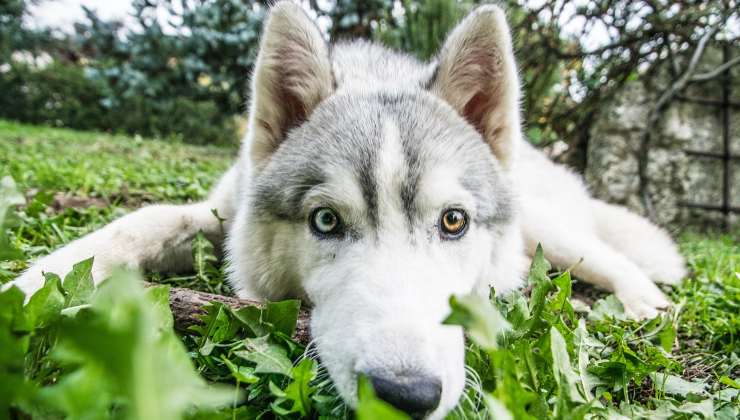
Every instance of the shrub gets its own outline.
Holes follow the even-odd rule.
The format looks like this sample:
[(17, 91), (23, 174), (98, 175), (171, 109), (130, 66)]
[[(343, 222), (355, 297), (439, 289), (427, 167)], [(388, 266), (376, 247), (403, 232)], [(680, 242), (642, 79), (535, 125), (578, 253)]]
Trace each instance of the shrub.
[(154, 101), (141, 97), (133, 97), (121, 101), (116, 107), (117, 116), (111, 123), (111, 127), (130, 134), (139, 134), (157, 137), (175, 137), (187, 143), (198, 144), (233, 144), (236, 137), (236, 128), (233, 118), (222, 114), (219, 109), (213, 101), (197, 101), (186, 98), (178, 97), (161, 101)]
[(55, 63), (41, 69), (35, 69), (23, 64), (14, 63), (6, 73), (0, 75), (0, 109), (0, 116), (29, 123), (59, 126), (65, 126), (82, 129), (102, 128), (105, 124), (107, 112), (101, 104), (100, 87), (85, 78), (81, 68)]
[(160, 137), (175, 137), (189, 143), (203, 144), (214, 143), (232, 143), (236, 136), (236, 128), (232, 118), (221, 113), (214, 101), (208, 100), (201, 101), (180, 97), (156, 101), (140, 96), (121, 98), (113, 103), (107, 99), (107, 86), (101, 81), (87, 77), (83, 67), (56, 62), (45, 67), (36, 68), (16, 62), (0, 75), (0, 117), (31, 123), (88, 130), (92, 129)]

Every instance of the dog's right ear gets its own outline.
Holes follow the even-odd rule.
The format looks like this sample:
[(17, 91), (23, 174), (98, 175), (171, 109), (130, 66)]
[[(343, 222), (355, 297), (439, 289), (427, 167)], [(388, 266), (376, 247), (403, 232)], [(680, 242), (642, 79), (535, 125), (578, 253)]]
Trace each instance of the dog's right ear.
[(253, 165), (258, 169), (264, 165), (283, 140), (289, 130), (305, 121), (319, 102), (328, 97), (333, 89), (333, 80), (328, 47), (318, 28), (298, 5), (288, 1), (282, 1), (275, 4), (271, 9), (263, 30), (261, 44), (252, 79), (251, 101), (249, 113), (250, 122), (248, 135), (251, 140), (249, 148)]

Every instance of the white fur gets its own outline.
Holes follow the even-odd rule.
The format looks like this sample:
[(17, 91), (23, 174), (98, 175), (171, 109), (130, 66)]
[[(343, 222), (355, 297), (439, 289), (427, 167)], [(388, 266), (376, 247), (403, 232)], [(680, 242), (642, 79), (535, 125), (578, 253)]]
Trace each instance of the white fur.
[(683, 261), (675, 245), (664, 231), (642, 218), (621, 207), (612, 206), (591, 198), (580, 178), (563, 167), (554, 164), (538, 151), (527, 145), (522, 148), (522, 156), (513, 170), (521, 188), (522, 230), (528, 253), (532, 255), (538, 243), (542, 244), (547, 258), (557, 266), (565, 268), (573, 267), (573, 273), (583, 279), (614, 292), (624, 305), (627, 313), (636, 318), (654, 317), (660, 308), (666, 308), (670, 303), (653, 282), (676, 283), (686, 274)]
[[(348, 95), (379, 90), (398, 92), (432, 76), (432, 69), (368, 44), (338, 50), (332, 61), (319, 31), (297, 5), (282, 1), (274, 7), (267, 22), (253, 79), (249, 126), (240, 158), (203, 204), (151, 206), (135, 212), (44, 257), (14, 282), (30, 296), (42, 283), (42, 271), (65, 274), (75, 262), (95, 255), (93, 279), (99, 283), (119, 264), (149, 270), (182, 270), (190, 265), (189, 242), (200, 229), (220, 246), (225, 240), (211, 208), (227, 219), (225, 244), (231, 283), (239, 296), (262, 299), (298, 296), (313, 304), (311, 327), (322, 359), (345, 401), (355, 403), (356, 374), (370, 370), (418, 370), (442, 375), (442, 401), (430, 418), (441, 418), (456, 405), (464, 384), (464, 343), (461, 328), (439, 324), (448, 313), (448, 296), (473, 292), (487, 294), (491, 284), (499, 293), (520, 286), (528, 257), (541, 242), (549, 259), (562, 268), (572, 267), (577, 276), (613, 291), (633, 317), (653, 316), (670, 303), (652, 281), (675, 283), (685, 275), (684, 263), (671, 240), (663, 231), (629, 211), (591, 199), (579, 177), (552, 163), (521, 139), (518, 104), (519, 90), (509, 32), (502, 11), (492, 5), (478, 8), (453, 31), (440, 54), (438, 74), (431, 89), (438, 101), (473, 125), (500, 165), (501, 177), (515, 190), (513, 219), (499, 226), (471, 225), (466, 235), (455, 241), (441, 240), (436, 224), (445, 207), (465, 208), (475, 221), (476, 199), (459, 184), (462, 168), (452, 159), (433, 162), (419, 181), (416, 199), (423, 223), (409, 230), (399, 192), (407, 168), (398, 127), (391, 121), (382, 121), (382, 139), (375, 176), (378, 181), (378, 228), (370, 228), (362, 191), (349, 168), (328, 163), (329, 180), (310, 191), (301, 204), (306, 211), (330, 203), (358, 232), (358, 239), (350, 241), (320, 241), (303, 222), (265, 219), (256, 212), (250, 183), (267, 166), (291, 127), (310, 117), (315, 107), (333, 93), (332, 76), (338, 86), (336, 94)], [(370, 58), (384, 65), (365, 70), (363, 60)], [(429, 154), (445, 157), (438, 149)]]
[(9, 285), (16, 285), (26, 293), (26, 299), (44, 284), (43, 273), (48, 272), (63, 275), (71, 271), (73, 264), (94, 256), (92, 277), (96, 284), (108, 277), (115, 268), (122, 266), (136, 269), (162, 271), (182, 271), (192, 268), (191, 241), (199, 231), (203, 231), (208, 238), (218, 244), (223, 240), (224, 233), (218, 219), (212, 214), (212, 210), (217, 210), (220, 217), (227, 218), (223, 228), (227, 230), (233, 217), (233, 192), (235, 188), (236, 171), (233, 167), (224, 175), (207, 200), (200, 203), (181, 205), (154, 205), (142, 208), (115, 221), (104, 227), (70, 243), (40, 260)]

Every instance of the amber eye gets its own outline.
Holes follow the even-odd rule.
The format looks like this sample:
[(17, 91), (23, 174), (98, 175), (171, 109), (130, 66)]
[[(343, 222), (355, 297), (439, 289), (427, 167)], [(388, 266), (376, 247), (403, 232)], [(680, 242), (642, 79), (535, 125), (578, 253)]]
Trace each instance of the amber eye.
[(468, 223), (468, 216), (462, 209), (449, 209), (442, 213), (440, 221), (440, 227), (442, 234), (445, 239), (456, 239), (460, 237), (465, 233)]
[(341, 227), (340, 219), (333, 209), (326, 207), (322, 207), (313, 211), (310, 217), (310, 225), (313, 231), (317, 234), (323, 236), (335, 234), (339, 232)]

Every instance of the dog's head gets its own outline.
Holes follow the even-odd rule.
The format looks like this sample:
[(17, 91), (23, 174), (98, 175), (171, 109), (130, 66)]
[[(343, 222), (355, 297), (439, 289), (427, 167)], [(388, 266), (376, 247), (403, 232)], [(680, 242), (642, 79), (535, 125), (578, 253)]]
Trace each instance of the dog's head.
[[(464, 386), (464, 339), (460, 327), (441, 325), (449, 311), (448, 300), (452, 294), (487, 293), (490, 282), (507, 289), (517, 280), (521, 251), (513, 209), (515, 205), (509, 171), (520, 137), (518, 106), (519, 89), (508, 30), (502, 11), (492, 6), (478, 8), (451, 33), (436, 61), (426, 66), (407, 59), (386, 59), (380, 49), (365, 44), (331, 52), (319, 31), (299, 7), (283, 1), (273, 8), (266, 24), (253, 79), (249, 131), (243, 157), (251, 166), (252, 185), (245, 192), (249, 204), (238, 211), (229, 247), (233, 283), (265, 297), (278, 298), (293, 295), (308, 299), (313, 306), (311, 326), (318, 352), (343, 398), (352, 405), (356, 400), (357, 375), (368, 375), (380, 397), (417, 417), (440, 418), (456, 405)], [(370, 63), (380, 69), (365, 81), (356, 69)], [(398, 79), (382, 81), (383, 75)]]

